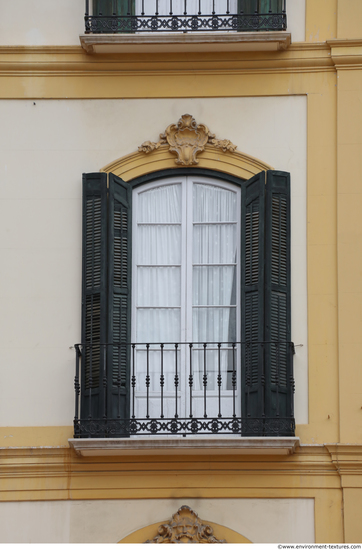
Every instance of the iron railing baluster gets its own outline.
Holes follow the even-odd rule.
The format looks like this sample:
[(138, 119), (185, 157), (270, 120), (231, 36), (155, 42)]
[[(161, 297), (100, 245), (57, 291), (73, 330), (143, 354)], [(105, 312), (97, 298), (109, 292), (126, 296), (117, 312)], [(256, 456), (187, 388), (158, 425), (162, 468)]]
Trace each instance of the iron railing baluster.
[(204, 362), (203, 360), (204, 366), (203, 384), (204, 390), (204, 418), (207, 418), (207, 406), (206, 402), (207, 388), (207, 374), (206, 355), (206, 351), (207, 345), (205, 342), (203, 345), (204, 351), (203, 356)]
[(235, 349), (236, 345), (234, 342), (232, 345), (232, 355), (233, 367), (232, 378), (233, 398), (233, 418), (237, 417), (236, 416), (236, 370), (235, 353)]
[(132, 375), (131, 379), (132, 393), (132, 418), (135, 419), (135, 389), (136, 385), (135, 366), (135, 351), (136, 345), (132, 343)]
[(75, 377), (74, 381), (75, 397), (75, 413), (74, 420), (75, 424), (78, 421), (79, 417), (79, 405), (80, 387), (79, 370), (79, 366), (81, 355), (80, 348), (79, 350), (79, 345), (75, 345), (76, 355), (76, 362)]
[(248, 342), (244, 344), (245, 352), (245, 360), (246, 364), (245, 369), (245, 373), (246, 395), (247, 402), (246, 405), (246, 409), (247, 417), (250, 417), (250, 396), (251, 374), (251, 346), (250, 342)]
[[(103, 398), (102, 402), (103, 408), (103, 418), (106, 419), (107, 417), (107, 406), (106, 408), (107, 400), (107, 374), (106, 370), (107, 360), (107, 346), (103, 344), (103, 351), (102, 349), (102, 345), (100, 352), (104, 351), (103, 352), (103, 362), (102, 377), (101, 381), (100, 386), (103, 390)], [(112, 359), (113, 357), (113, 345), (112, 347)]]
[[(265, 369), (265, 347), (263, 343), (260, 344), (261, 348), (261, 415), (264, 420), (264, 424), (265, 422)], [(270, 343), (265, 344), (269, 345), (269, 349), (270, 347)], [(258, 346), (259, 348), (259, 343)], [(269, 353), (270, 355), (270, 350)], [(264, 432), (264, 427), (263, 430)]]
[(150, 384), (149, 365), (149, 352), (150, 344), (146, 344), (146, 360), (147, 364), (146, 369), (146, 393), (147, 391), (146, 406), (147, 410), (146, 414), (146, 418), (149, 419), (149, 390)]
[(191, 418), (193, 417), (192, 410), (192, 399), (193, 379), (192, 360), (192, 351), (193, 345), (191, 342), (189, 345), (190, 358), (189, 356), (189, 381), (190, 401), (190, 412), (189, 417)]
[(280, 412), (279, 407), (280, 406), (279, 401), (279, 394), (280, 374), (280, 349), (279, 342), (275, 342), (276, 352), (276, 381), (275, 379), (276, 387), (276, 416), (278, 417), (280, 416)]
[[(91, 419), (92, 417), (92, 396), (93, 376), (93, 345), (91, 342), (90, 347), (90, 353), (89, 374), (89, 413), (88, 418)], [(93, 320), (93, 316), (92, 314), (92, 318)]]
[(186, 17), (187, 13), (187, 0), (184, 0), (184, 14)]
[(175, 389), (175, 418), (178, 418), (178, 387), (179, 383), (178, 366), (178, 345), (179, 344), (175, 343), (175, 375), (174, 379)]
[(164, 418), (164, 391), (164, 362), (163, 364), (164, 357), (163, 353), (164, 349), (164, 344), (160, 344), (161, 362), (161, 373), (160, 377), (161, 397), (161, 418)]
[[(117, 405), (118, 411), (117, 417), (120, 418), (121, 416), (121, 411), (120, 409), (121, 401), (120, 397), (121, 395), (121, 348), (122, 344), (118, 344), (118, 368), (117, 383), (118, 393), (118, 401)], [(126, 355), (127, 353), (127, 348), (126, 350)]]
[(289, 367), (288, 371), (289, 379), (289, 381), (287, 377), (288, 386), (290, 390), (290, 401), (291, 417), (293, 420), (294, 416), (294, 401), (295, 385), (293, 369), (293, 356), (295, 352), (294, 344), (293, 343), (289, 343)]
[(219, 409), (218, 413), (218, 417), (221, 418), (222, 417), (221, 410), (221, 387), (222, 383), (221, 368), (221, 343), (218, 343), (218, 375), (217, 379), (218, 389), (218, 407)]
[(170, 0), (169, 15), (172, 16), (173, 14), (173, 9), (172, 0)]

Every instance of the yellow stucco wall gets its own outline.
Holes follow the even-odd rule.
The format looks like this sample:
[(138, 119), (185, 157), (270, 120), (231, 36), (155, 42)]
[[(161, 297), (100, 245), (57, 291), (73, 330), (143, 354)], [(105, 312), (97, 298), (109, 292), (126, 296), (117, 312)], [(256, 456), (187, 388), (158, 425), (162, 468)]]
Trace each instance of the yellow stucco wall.
[[(0, 428), (1, 445), (9, 448), (1, 453), (2, 484), (0, 498), (4, 501), (78, 500), (87, 499), (234, 498), (275, 499), (279, 498), (314, 499), (315, 542), (360, 542), (362, 535), (359, 513), (362, 503), (362, 381), (360, 351), (362, 328), (362, 166), (362, 3), (356, 0), (306, 0), (306, 43), (293, 44), (287, 51), (274, 53), (166, 54), (90, 57), (78, 47), (0, 47), (0, 95), (1, 99), (120, 98), (257, 97), (303, 95), (307, 96), (307, 253), (309, 361), (309, 423), (297, 425), (297, 434), (305, 445), (294, 456), (285, 458), (195, 457), (181, 461), (166, 456), (160, 461), (146, 456), (143, 460), (79, 459), (65, 446), (72, 432), (71, 426)], [(39, 450), (40, 446), (51, 446), (51, 450)]]

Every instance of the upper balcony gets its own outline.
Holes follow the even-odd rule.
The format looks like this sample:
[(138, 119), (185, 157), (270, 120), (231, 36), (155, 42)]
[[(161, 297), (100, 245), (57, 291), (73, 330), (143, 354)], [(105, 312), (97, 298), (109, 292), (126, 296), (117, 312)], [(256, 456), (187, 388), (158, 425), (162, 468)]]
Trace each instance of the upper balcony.
[(260, 51), (285, 49), (290, 43), (290, 34), (285, 32), (287, 27), (286, 0), (92, 0), (85, 0), (85, 34), (81, 36), (81, 44), (88, 53), (107, 53), (167, 51)]

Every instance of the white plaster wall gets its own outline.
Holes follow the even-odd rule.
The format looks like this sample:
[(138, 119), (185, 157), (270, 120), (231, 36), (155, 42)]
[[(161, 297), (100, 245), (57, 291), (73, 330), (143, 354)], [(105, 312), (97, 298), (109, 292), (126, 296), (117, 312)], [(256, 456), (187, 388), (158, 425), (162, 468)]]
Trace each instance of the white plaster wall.
[[(79, 35), (84, 33), (84, 18), (85, 0), (0, 0), (0, 45), (26, 45), (30, 46), (49, 45), (79, 45)], [(292, 42), (305, 41), (305, 0), (287, 0), (288, 32), (292, 32)]]
[(314, 543), (314, 499), (184, 499), (115, 500), (35, 502), (0, 502), (0, 543), (115, 543), (137, 530), (157, 522), (168, 521), (181, 505), (187, 505), (194, 509), (202, 520), (219, 524), (236, 531), (255, 543)]
[(295, 409), (297, 423), (308, 423), (306, 233), (306, 98), (302, 96), (283, 97), (214, 99), (124, 100), (86, 100), (0, 101), (0, 248), (1, 260), (0, 283), (0, 422), (2, 426), (34, 426), (71, 425), (74, 412), (73, 382), (75, 361), (73, 344), (80, 341), (81, 281), (81, 173), (97, 171), (108, 163), (135, 150), (145, 140), (157, 140), (160, 133), (183, 114), (189, 112), (200, 122), (204, 122), (217, 137), (230, 139), (242, 151), (265, 161), (277, 169), (289, 171), (292, 176), (292, 337), (296, 344), (302, 344), (294, 358), (296, 385)]

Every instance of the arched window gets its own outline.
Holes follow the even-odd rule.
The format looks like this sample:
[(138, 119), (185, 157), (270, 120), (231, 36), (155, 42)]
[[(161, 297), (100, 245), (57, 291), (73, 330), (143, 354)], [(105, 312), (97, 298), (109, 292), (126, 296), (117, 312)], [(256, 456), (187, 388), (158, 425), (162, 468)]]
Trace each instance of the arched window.
[(123, 436), (145, 433), (235, 433), (254, 435), (291, 435), (294, 431), (291, 327), (290, 322), (290, 191), (289, 174), (275, 171), (262, 172), (247, 181), (216, 172), (183, 170), (127, 182), (111, 174), (94, 174), (85, 175), (83, 193), (83, 289), (81, 417), (84, 433), (95, 418), (100, 437), (108, 434)]

